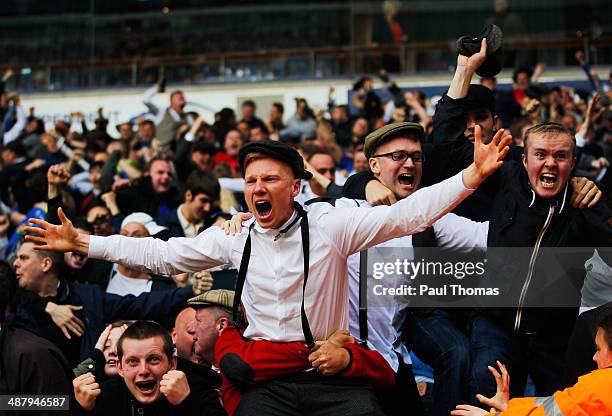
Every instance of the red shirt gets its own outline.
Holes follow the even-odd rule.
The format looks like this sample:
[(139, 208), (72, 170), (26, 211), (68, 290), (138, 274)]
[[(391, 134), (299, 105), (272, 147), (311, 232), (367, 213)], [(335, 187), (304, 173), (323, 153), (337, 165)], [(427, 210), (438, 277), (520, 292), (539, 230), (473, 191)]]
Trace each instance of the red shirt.
[(238, 156), (231, 156), (225, 152), (219, 152), (215, 154), (213, 161), (213, 165), (216, 166), (222, 163), (227, 163), (230, 168), (234, 170), (238, 170), (239, 168), (239, 161), (237, 157)]

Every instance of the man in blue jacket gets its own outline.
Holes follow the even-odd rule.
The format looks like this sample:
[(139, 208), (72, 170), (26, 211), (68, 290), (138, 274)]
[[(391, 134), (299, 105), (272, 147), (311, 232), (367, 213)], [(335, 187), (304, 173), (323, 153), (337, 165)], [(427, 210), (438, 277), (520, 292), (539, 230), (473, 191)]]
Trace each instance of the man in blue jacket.
[(51, 341), (63, 351), (71, 366), (75, 367), (81, 360), (90, 356), (97, 340), (107, 323), (122, 319), (146, 319), (157, 320), (177, 313), (186, 303), (187, 299), (200, 292), (190, 286), (183, 288), (142, 294), (138, 296), (119, 296), (105, 293), (98, 285), (72, 283), (61, 278), (60, 271), (62, 256), (55, 252), (34, 250), (34, 243), (24, 242), (19, 249), (14, 264), (19, 287), (36, 293), (44, 302), (48, 301), (60, 305), (72, 305), (82, 308), (74, 312), (85, 325), (84, 336), (67, 338), (55, 324), (49, 315), (42, 315), (27, 311), (37, 324), (35, 330), (41, 336)]

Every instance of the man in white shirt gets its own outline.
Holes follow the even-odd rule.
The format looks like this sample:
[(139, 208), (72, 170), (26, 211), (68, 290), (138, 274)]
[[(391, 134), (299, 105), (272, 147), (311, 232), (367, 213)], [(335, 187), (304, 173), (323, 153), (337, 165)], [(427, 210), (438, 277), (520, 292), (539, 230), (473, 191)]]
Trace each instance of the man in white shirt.
[[(382, 354), (396, 373), (396, 384), (393, 390), (386, 392), (381, 402), (387, 415), (403, 414), (406, 407), (413, 408), (413, 414), (418, 414), (417, 409), (421, 404), (410, 366), (411, 361), (408, 349), (401, 339), (409, 314), (406, 302), (390, 304), (388, 300), (372, 300), (365, 316), (367, 320), (367, 332), (362, 327), (364, 314), (360, 315), (360, 282), (367, 276), (360, 276), (360, 254), (353, 254), (348, 258), (350, 317), (350, 333), (363, 342), (362, 337), (367, 337), (368, 346)], [(421, 142), (425, 131), (419, 123), (402, 122), (389, 125), (367, 136), (364, 149), (375, 180), (372, 185), (385, 186), (398, 201), (407, 198), (418, 189), (421, 181), (424, 159)], [(445, 355), (437, 358), (445, 373), (436, 373), (436, 385), (445, 386), (438, 391), (449, 397), (441, 397), (435, 392), (436, 412), (440, 401), (445, 408), (446, 402), (450, 402), (446, 415), (459, 401), (454, 390), (461, 391), (461, 381), (451, 376), (463, 370), (464, 380), (469, 376), (469, 353), (467, 337), (458, 331), (454, 335), (463, 338), (445, 341), (449, 359), (454, 360), (450, 365)], [(469, 249), (486, 246), (488, 222), (480, 223), (449, 213), (438, 220), (432, 227), (438, 247)], [(404, 248), (403, 252), (409, 258), (411, 249), (419, 244), (413, 241), (414, 236), (408, 235), (378, 244), (377, 248)], [(357, 206), (372, 207), (367, 201), (344, 198), (334, 201), (337, 208)], [(465, 355), (460, 357), (452, 350), (458, 342), (463, 342)], [(427, 332), (420, 335), (431, 343), (431, 334)], [(454, 373), (448, 367), (458, 368)]]
[[(296, 151), (279, 142), (252, 142), (240, 150), (240, 160), (245, 176), (245, 199), (254, 216), (240, 235), (227, 236), (222, 229), (212, 227), (192, 239), (171, 239), (167, 242), (153, 239), (132, 239), (121, 236), (99, 237), (79, 234), (60, 210), (61, 226), (55, 226), (44, 221), (30, 220), (43, 228), (28, 227), (29, 239), (38, 243), (42, 249), (83, 252), (90, 256), (146, 269), (159, 274), (172, 274), (181, 271), (196, 271), (228, 263), (236, 265), (247, 264), (248, 273), (241, 298), (248, 324), (243, 337), (281, 342), (301, 341), (311, 345), (317, 340), (324, 340), (336, 330), (348, 327), (348, 296), (347, 259), (349, 255), (391, 239), (421, 231), (451, 210), (477, 188), (483, 180), (500, 167), (508, 149), (508, 139), (499, 138), (486, 145), (477, 140), (474, 152), (474, 163), (452, 178), (428, 188), (417, 191), (414, 195), (391, 206), (381, 206), (366, 210), (355, 208), (339, 209), (317, 203), (306, 212), (293, 202), (300, 190), (300, 179), (310, 179), (311, 175), (304, 170), (303, 160)], [(304, 388), (291, 391), (289, 400), (271, 391), (269, 407), (258, 408), (262, 414), (273, 414), (275, 405), (282, 402), (284, 406), (280, 414), (308, 412), (303, 406), (306, 401), (317, 409), (319, 414), (336, 414), (347, 404), (357, 414), (381, 414), (368, 388), (346, 389), (328, 386), (338, 396), (322, 410), (317, 400), (330, 399), (320, 392), (321, 382), (311, 380)], [(270, 383), (252, 390), (266, 389)], [(250, 392), (243, 397), (243, 402), (248, 400)], [(252, 253), (243, 257), (245, 251)]]

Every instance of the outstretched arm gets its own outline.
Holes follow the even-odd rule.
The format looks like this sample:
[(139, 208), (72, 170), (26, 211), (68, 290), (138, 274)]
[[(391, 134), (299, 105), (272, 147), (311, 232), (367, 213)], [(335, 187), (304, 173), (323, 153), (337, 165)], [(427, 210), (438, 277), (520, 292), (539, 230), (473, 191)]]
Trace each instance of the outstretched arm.
[(223, 231), (213, 226), (193, 239), (183, 238), (173, 238), (166, 242), (155, 238), (134, 238), (115, 235), (107, 237), (93, 236), (78, 233), (70, 221), (66, 217), (60, 207), (57, 212), (62, 225), (54, 225), (46, 221), (30, 218), (30, 222), (40, 227), (25, 226), (27, 240), (37, 243), (36, 249), (66, 252), (70, 251), (82, 253), (91, 258), (97, 258), (121, 264), (136, 269), (160, 275), (168, 276), (182, 272), (191, 271), (199, 271), (231, 262), (229, 254), (231, 250), (231, 237), (226, 237)]
[(474, 162), (460, 173), (445, 181), (420, 190), (391, 206), (381, 206), (366, 210), (358, 208), (330, 210), (316, 220), (323, 224), (323, 228), (340, 252), (347, 255), (397, 237), (416, 233), (422, 231), (454, 208), (485, 180), (490, 175), (502, 166), (502, 159), (506, 156), (511, 136), (503, 136), (503, 131), (498, 132), (489, 144), (482, 143), (482, 133), (477, 125), (475, 133)]
[(27, 234), (26, 241), (31, 241), (37, 244), (34, 249), (67, 252), (78, 252), (87, 256), (89, 249), (89, 242), (90, 236), (86, 234), (78, 232), (71, 222), (65, 215), (61, 207), (57, 212), (61, 225), (55, 225), (46, 221), (34, 218), (29, 219), (29, 222), (40, 227), (26, 226), (24, 229)]

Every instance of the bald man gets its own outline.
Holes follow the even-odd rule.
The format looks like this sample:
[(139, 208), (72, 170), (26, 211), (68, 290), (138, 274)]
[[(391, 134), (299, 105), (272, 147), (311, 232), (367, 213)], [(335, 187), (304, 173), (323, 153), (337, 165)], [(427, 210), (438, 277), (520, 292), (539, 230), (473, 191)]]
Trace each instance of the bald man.
[(189, 324), (195, 320), (195, 309), (191, 307), (186, 307), (177, 315), (174, 327), (171, 334), (173, 342), (176, 348), (177, 356), (185, 359), (197, 364), (200, 363), (201, 359), (195, 352), (195, 342), (193, 336), (193, 331), (189, 330)]

